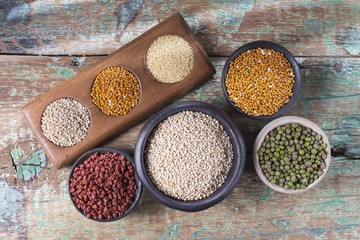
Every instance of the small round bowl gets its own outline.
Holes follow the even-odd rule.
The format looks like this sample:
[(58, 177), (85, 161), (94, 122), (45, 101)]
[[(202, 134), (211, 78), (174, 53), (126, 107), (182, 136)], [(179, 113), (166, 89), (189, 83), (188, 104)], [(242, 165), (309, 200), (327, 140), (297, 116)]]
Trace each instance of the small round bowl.
[[(126, 157), (126, 158), (131, 164), (134, 170), (136, 170), (133, 158), (127, 153), (121, 150), (113, 148), (107, 147), (99, 147), (101, 148), (96, 148), (89, 151), (85, 153), (77, 159), (72, 168), (69, 175), (68, 186), (68, 191), (71, 201), (76, 209), (86, 218), (86, 217), (82, 210), (78, 208), (72, 198), (72, 194), (70, 192), (70, 181), (73, 175), (74, 169), (81, 164), (91, 156), (96, 153), (103, 154), (110, 152), (111, 153), (117, 153)], [(135, 180), (137, 187), (136, 191), (135, 192), (134, 201), (126, 211), (125, 211), (123, 215), (110, 219), (99, 219), (89, 218), (92, 220), (100, 222), (109, 222), (118, 220), (125, 217), (126, 216), (132, 211), (138, 202), (140, 198), (142, 191), (142, 185), (135, 171)]]
[[(226, 62), (222, 74), (222, 86), (224, 94), (227, 100), (231, 106), (243, 115), (252, 119), (263, 120), (273, 119), (279, 116), (284, 113), (293, 105), (297, 98), (300, 93), (301, 87), (301, 78), (300, 69), (298, 64), (296, 60), (293, 56), (288, 50), (281, 46), (275, 43), (267, 41), (256, 41), (244, 45), (237, 49), (229, 58)], [(295, 81), (292, 92), (293, 94), (285, 105), (272, 115), (253, 116), (246, 113), (240, 108), (236, 106), (234, 102), (230, 100), (229, 95), (227, 91), (225, 80), (227, 75), (230, 63), (234, 60), (241, 54), (249, 50), (255, 49), (260, 48), (272, 49), (278, 52), (283, 53), (285, 57), (291, 65), (294, 71), (295, 77)]]
[[(268, 186), (274, 190), (282, 193), (291, 194), (301, 193), (306, 191), (316, 186), (325, 176), (329, 168), (331, 159), (331, 153), (329, 141), (324, 133), (316, 124), (309, 120), (301, 117), (291, 116), (285, 116), (272, 121), (265, 126), (260, 132), (257, 136), (253, 148), (253, 162), (257, 173), (261, 180)], [(308, 185), (305, 189), (299, 189), (293, 190), (289, 189), (285, 189), (275, 184), (273, 184), (267, 179), (262, 170), (260, 166), (258, 156), (258, 152), (265, 137), (269, 132), (279, 126), (287, 124), (291, 124), (292, 123), (296, 123), (313, 130), (322, 136), (322, 139), (327, 146), (326, 151), (327, 156), (325, 160), (326, 168), (322, 170), (323, 174), (317, 179), (312, 183)]]
[[(152, 116), (144, 126), (140, 132), (137, 141), (134, 155), (136, 166), (136, 170), (144, 186), (154, 198), (166, 206), (179, 210), (190, 212), (200, 211), (211, 207), (222, 201), (231, 193), (238, 183), (245, 164), (246, 156), (245, 144), (241, 134), (230, 118), (228, 117), (226, 113), (210, 104), (203, 102), (192, 101), (188, 102), (182, 102), (171, 105), (161, 110)], [(173, 198), (161, 192), (152, 182), (148, 176), (144, 162), (144, 151), (149, 137), (155, 127), (163, 120), (172, 115), (182, 111), (192, 111), (201, 112), (211, 116), (219, 121), (230, 138), (233, 148), (233, 165), (224, 183), (211, 195), (203, 199), (191, 201), (185, 201)]]

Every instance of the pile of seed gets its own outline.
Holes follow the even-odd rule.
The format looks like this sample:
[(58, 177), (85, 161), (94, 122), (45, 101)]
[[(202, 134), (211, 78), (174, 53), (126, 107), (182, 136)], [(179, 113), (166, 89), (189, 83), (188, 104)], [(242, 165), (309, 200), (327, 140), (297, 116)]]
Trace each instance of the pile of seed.
[(230, 100), (238, 107), (247, 114), (254, 116), (272, 115), (275, 113), (288, 102), (291, 96), (295, 80), (294, 71), (289, 62), (282, 53), (269, 49), (263, 49), (259, 48), (257, 49), (249, 50), (241, 54), (234, 60), (230, 64), (225, 81)]
[(88, 111), (86, 107), (80, 102), (74, 99), (70, 98), (60, 98), (50, 103), (45, 109), (42, 115), (41, 120), (41, 128), (43, 133), (46, 138), (55, 144), (60, 146), (67, 147), (74, 145), (83, 140), (87, 134), (89, 130), (90, 126), (90, 116)]
[(104, 70), (98, 74), (93, 84), (91, 93), (92, 99), (96, 106), (103, 112), (108, 115), (112, 115), (116, 116), (123, 115), (127, 114), (131, 109), (133, 109), (138, 102), (140, 95), (140, 86), (138, 81), (135, 75), (128, 70), (122, 67), (110, 67)]
[(200, 112), (188, 111), (182, 111), (167, 118), (158, 124), (149, 137), (145, 150), (145, 165), (150, 179), (159, 190), (165, 194), (174, 198), (186, 201), (198, 200), (209, 196), (217, 190), (224, 182), (232, 166), (233, 158), (233, 152), (231, 143), (229, 137), (219, 122), (211, 116)]
[(159, 81), (165, 83), (174, 83), (182, 80), (191, 72), (193, 65), (194, 60), (192, 47), (190, 46), (188, 42), (181, 37), (173, 35), (167, 35), (160, 37), (153, 42), (149, 48), (146, 55), (146, 63), (147, 67), (153, 76)]
[(78, 208), (82, 210), (87, 218), (102, 219), (111, 219), (123, 215), (126, 210), (130, 207), (134, 200), (133, 200), (137, 186), (135, 181), (134, 170), (130, 162), (125, 157), (115, 153), (108, 153), (103, 154), (95, 153), (77, 167), (75, 167), (73, 174), (70, 180), (70, 192), (73, 200)]
[(304, 127), (296, 123), (279, 126), (267, 134), (258, 151), (259, 161), (262, 170), (265, 176), (270, 182), (286, 189), (303, 189), (320, 177), (326, 167), (325, 160), (327, 156), (326, 149), (327, 146), (323, 140), (321, 135), (309, 128)]

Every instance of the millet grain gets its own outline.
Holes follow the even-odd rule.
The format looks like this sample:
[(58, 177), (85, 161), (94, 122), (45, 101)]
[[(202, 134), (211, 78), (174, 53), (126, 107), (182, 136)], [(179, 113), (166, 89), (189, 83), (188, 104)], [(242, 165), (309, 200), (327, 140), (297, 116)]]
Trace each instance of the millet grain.
[(234, 60), (230, 63), (225, 82), (228, 94), (231, 101), (244, 112), (249, 115), (255, 116), (272, 115), (287, 103), (292, 94), (295, 78), (294, 71), (289, 62), (282, 53), (270, 49), (266, 49), (256, 48), (258, 49), (249, 50), (241, 54)]
[(93, 84), (91, 93), (92, 99), (96, 106), (103, 112), (108, 115), (112, 115), (116, 116), (125, 115), (134, 108), (138, 101), (140, 97), (140, 86), (138, 81), (135, 75), (128, 70), (122, 67), (110, 67), (104, 70), (98, 74)]

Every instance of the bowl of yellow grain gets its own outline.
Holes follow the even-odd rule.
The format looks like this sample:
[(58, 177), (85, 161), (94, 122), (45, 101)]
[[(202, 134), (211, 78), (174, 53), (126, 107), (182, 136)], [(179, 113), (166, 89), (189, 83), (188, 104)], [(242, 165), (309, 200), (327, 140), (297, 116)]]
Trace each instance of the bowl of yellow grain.
[(301, 77), (299, 65), (293, 55), (285, 48), (275, 43), (267, 41), (256, 41), (244, 45), (237, 49), (229, 58), (225, 64), (222, 75), (222, 85), (225, 96), (230, 105), (243, 115), (253, 119), (259, 119), (263, 120), (275, 118), (287, 111), (294, 103), (300, 93), (301, 85)]

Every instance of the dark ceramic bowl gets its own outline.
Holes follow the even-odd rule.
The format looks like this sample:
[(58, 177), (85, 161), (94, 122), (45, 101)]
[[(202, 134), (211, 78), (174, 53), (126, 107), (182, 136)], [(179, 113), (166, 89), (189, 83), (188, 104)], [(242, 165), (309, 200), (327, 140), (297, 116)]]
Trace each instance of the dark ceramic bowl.
[[(226, 62), (222, 74), (222, 83), (223, 91), (227, 100), (231, 106), (243, 115), (252, 119), (265, 120), (276, 118), (284, 113), (293, 105), (300, 93), (301, 87), (301, 78), (300, 69), (298, 64), (296, 60), (293, 56), (288, 50), (281, 46), (275, 43), (267, 41), (256, 41), (244, 45), (237, 49), (229, 58)], [(289, 62), (294, 70), (295, 78), (295, 82), (293, 88), (293, 94), (285, 105), (272, 115), (255, 116), (249, 115), (241, 109), (235, 105), (233, 101), (230, 100), (227, 90), (225, 81), (226, 77), (229, 67), (230, 63), (234, 60), (241, 54), (249, 50), (255, 49), (260, 48), (272, 49), (278, 52), (283, 53), (285, 57)]]
[[(210, 104), (203, 102), (191, 101), (193, 102), (182, 102), (171, 105), (161, 110), (152, 116), (144, 126), (140, 132), (136, 144), (134, 158), (135, 158), (136, 170), (140, 179), (150, 194), (163, 204), (171, 208), (184, 211), (193, 212), (203, 210), (211, 207), (222, 201), (231, 193), (238, 183), (245, 164), (246, 156), (245, 144), (242, 136), (238, 129), (226, 113)], [(152, 182), (148, 176), (144, 162), (144, 151), (149, 137), (155, 127), (163, 120), (172, 115), (182, 111), (192, 111), (201, 112), (211, 116), (218, 120), (230, 138), (233, 148), (233, 153), (234, 157), (232, 167), (223, 185), (219, 188), (211, 195), (203, 199), (191, 201), (185, 201), (173, 198), (161, 192)]]
[[(91, 150), (87, 152), (77, 159), (72, 168), (69, 175), (68, 186), (68, 191), (71, 201), (76, 209), (85, 217), (86, 217), (82, 210), (78, 208), (72, 198), (72, 194), (70, 192), (70, 179), (72, 178), (75, 167), (79, 166), (81, 164), (91, 156), (97, 152), (100, 154), (104, 154), (109, 152), (112, 153), (117, 153), (126, 157), (127, 160), (131, 162), (132, 167), (136, 170), (133, 158), (127, 153), (118, 149), (106, 147), (99, 147), (101, 148), (96, 148)], [(110, 219), (99, 219), (89, 218), (92, 220), (100, 222), (109, 222), (113, 221), (118, 220), (125, 217), (126, 216), (132, 211), (139, 200), (142, 192), (142, 185), (135, 171), (135, 178), (136, 183), (137, 187), (134, 198), (134, 201), (130, 206), (124, 213), (123, 215)]]

